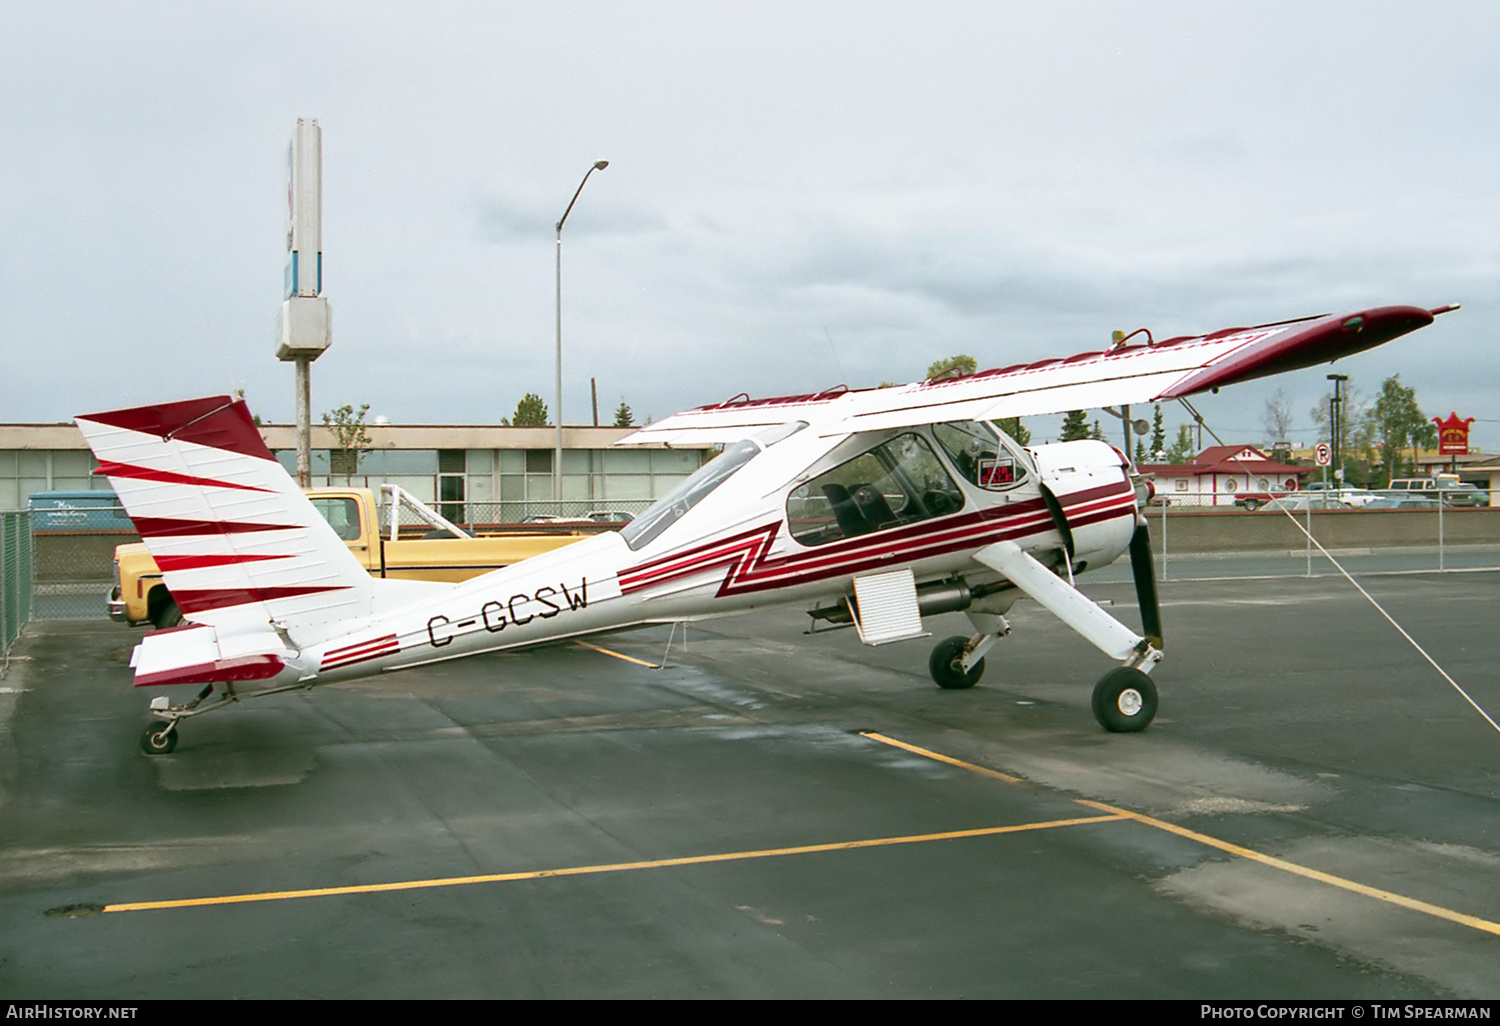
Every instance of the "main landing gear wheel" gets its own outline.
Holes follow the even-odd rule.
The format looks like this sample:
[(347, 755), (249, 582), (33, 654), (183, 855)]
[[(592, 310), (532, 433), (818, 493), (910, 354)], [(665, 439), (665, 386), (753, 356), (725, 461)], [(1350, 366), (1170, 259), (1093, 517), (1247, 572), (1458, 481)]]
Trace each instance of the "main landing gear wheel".
[(1110, 732), (1137, 732), (1149, 725), (1157, 712), (1158, 698), (1154, 683), (1146, 673), (1131, 667), (1117, 667), (1100, 679), (1094, 689), (1092, 699), (1093, 712), (1100, 725)]
[(172, 753), (177, 746), (178, 738), (175, 722), (156, 722), (147, 727), (141, 738), (141, 748), (147, 755), (160, 755)]
[(983, 675), (984, 663), (982, 657), (966, 674), (963, 669), (962, 660), (969, 638), (956, 636), (943, 641), (933, 649), (929, 661), (930, 674), (939, 687), (946, 689), (964, 689), (972, 687)]

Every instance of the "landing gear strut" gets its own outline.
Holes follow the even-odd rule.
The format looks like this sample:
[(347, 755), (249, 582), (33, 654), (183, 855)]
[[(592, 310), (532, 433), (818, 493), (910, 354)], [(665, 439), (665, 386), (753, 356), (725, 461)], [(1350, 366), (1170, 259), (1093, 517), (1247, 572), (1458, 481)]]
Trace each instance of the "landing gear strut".
[(984, 670), (984, 655), (1000, 637), (1007, 635), (1011, 631), (1003, 615), (970, 611), (966, 614), (977, 633), (971, 637), (956, 636), (948, 638), (933, 649), (929, 661), (929, 671), (933, 679), (941, 688), (951, 690), (971, 688), (982, 677)]
[(982, 657), (973, 663), (972, 667), (965, 671), (963, 658), (969, 639), (962, 636), (956, 636), (946, 639), (934, 648), (929, 659), (929, 672), (940, 688), (952, 690), (971, 688), (982, 676), (985, 662)]

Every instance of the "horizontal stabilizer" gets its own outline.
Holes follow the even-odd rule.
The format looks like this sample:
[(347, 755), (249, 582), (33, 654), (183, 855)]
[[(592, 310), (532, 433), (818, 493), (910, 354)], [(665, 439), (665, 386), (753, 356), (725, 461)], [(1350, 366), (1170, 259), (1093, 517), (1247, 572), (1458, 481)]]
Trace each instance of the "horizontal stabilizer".
[(266, 630), (220, 637), (216, 629), (206, 625), (194, 624), (148, 634), (132, 653), (131, 665), (135, 669), (135, 686), (160, 686), (187, 684), (258, 682), (269, 684), (274, 681), (287, 682), (298, 678), (297, 653), (289, 648), (274, 631)]

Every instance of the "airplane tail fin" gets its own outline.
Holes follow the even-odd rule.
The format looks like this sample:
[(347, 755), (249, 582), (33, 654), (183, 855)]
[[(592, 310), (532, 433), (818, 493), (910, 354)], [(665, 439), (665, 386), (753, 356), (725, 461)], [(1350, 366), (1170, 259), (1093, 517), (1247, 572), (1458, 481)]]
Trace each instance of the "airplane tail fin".
[(375, 590), (368, 574), (266, 447), (243, 401), (219, 396), (80, 416), (75, 419), (100, 463), (97, 472), (106, 475), (162, 571), (166, 584), (187, 620), (212, 626), (221, 640), (235, 634), (277, 631), (299, 648), (348, 630), (348, 619), (370, 615)]

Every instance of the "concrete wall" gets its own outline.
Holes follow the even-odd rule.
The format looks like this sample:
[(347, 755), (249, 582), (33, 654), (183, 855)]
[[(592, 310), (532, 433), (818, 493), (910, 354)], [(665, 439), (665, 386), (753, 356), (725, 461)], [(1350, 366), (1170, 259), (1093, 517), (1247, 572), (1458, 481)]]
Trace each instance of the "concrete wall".
[[(1441, 510), (1332, 510), (1311, 512), (1311, 532), (1317, 540), (1329, 549), (1434, 546), (1439, 544), (1439, 516), (1441, 512), (1443, 541), (1448, 545), (1500, 543), (1500, 507), (1483, 507)], [(1179, 511), (1175, 506), (1165, 511), (1166, 523), (1163, 529), (1161, 507), (1153, 507), (1148, 514), (1152, 536), (1159, 544), (1165, 528), (1167, 545), (1173, 552), (1221, 552), (1303, 550), (1307, 539), (1285, 512)], [(1308, 513), (1294, 513), (1298, 524), (1308, 525)]]

